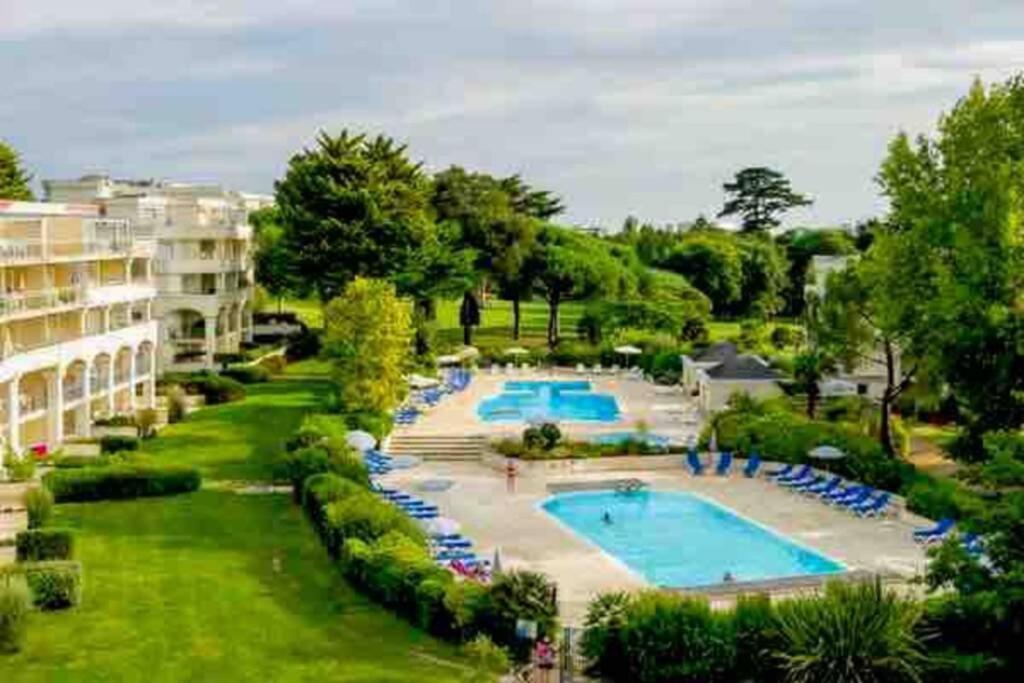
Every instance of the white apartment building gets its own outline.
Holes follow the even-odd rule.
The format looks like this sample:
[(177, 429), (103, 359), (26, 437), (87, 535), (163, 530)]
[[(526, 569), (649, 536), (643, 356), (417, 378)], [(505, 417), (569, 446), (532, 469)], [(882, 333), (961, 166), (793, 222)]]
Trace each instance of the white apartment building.
[(98, 205), (102, 214), (108, 218), (127, 219), (140, 228), (153, 233), (157, 244), (154, 266), (157, 295), (154, 316), (160, 321), (160, 370), (212, 368), (217, 354), (238, 352), (241, 343), (252, 339), (252, 312), (253, 274), (251, 229), (248, 223), (248, 211), (268, 204), (271, 198), (228, 191), (216, 185), (202, 185), (149, 181), (125, 181), (92, 174), (72, 181), (48, 180), (43, 183), (49, 200), (93, 202)]
[(69, 436), (89, 436), (94, 418), (154, 406), (158, 327), (153, 315), (155, 289), (153, 269), (154, 242), (151, 234), (132, 226), (127, 220), (103, 217), (95, 204), (56, 204), (0, 201), (0, 434), (5, 446), (19, 454), (29, 449), (54, 450)]

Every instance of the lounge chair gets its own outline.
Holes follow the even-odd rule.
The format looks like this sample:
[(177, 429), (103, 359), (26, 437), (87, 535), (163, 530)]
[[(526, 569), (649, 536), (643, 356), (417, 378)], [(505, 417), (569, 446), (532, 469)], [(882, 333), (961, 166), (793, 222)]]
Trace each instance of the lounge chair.
[(891, 500), (891, 494), (887, 492), (883, 492), (872, 500), (868, 500), (856, 505), (850, 506), (850, 509), (859, 516), (864, 517), (872, 517), (884, 514)]
[(475, 553), (462, 550), (445, 550), (435, 554), (435, 559), (443, 561), (456, 561), (475, 560), (476, 556)]
[(755, 476), (761, 464), (761, 457), (756, 453), (752, 453), (747, 460), (743, 470), (744, 477), (751, 478)]
[(439, 513), (436, 509), (431, 511), (407, 511), (410, 517), (418, 520), (423, 519), (435, 519), (440, 517)]
[(691, 449), (687, 455), (687, 464), (690, 468), (693, 475), (695, 476), (699, 476), (703, 474), (704, 468), (703, 464), (701, 463), (696, 450)]
[(818, 496), (830, 493), (834, 491), (838, 488), (842, 481), (841, 477), (837, 476), (834, 476), (830, 479), (821, 481), (816, 484), (803, 488), (801, 492)]
[(805, 464), (790, 474), (775, 477), (776, 483), (785, 484), (806, 478), (810, 474), (812, 469), (810, 465)]
[(870, 487), (864, 487), (864, 489), (849, 496), (835, 500), (834, 504), (840, 507), (852, 510), (861, 505), (867, 503), (874, 492)]
[(435, 545), (440, 548), (449, 550), (456, 549), (466, 549), (472, 547), (472, 543), (469, 539), (461, 538), (455, 539), (435, 540)]
[(721, 476), (725, 476), (729, 474), (731, 470), (733, 462), (733, 456), (731, 452), (727, 451), (724, 451), (720, 453), (718, 462), (715, 471), (716, 475)]
[(595, 375), (599, 375), (603, 374), (603, 368), (601, 364), (594, 364), (592, 368), (592, 373)]
[(582, 375), (586, 374), (586, 367), (583, 363), (578, 363), (575, 368), (576, 374)]
[(620, 371), (620, 366), (617, 364), (613, 364), (610, 369), (610, 373), (614, 375), (619, 373)]
[(793, 464), (786, 464), (783, 468), (767, 473), (766, 476), (767, 478), (776, 480), (780, 477), (784, 477), (789, 475), (793, 472), (794, 466)]
[(942, 518), (933, 527), (927, 528), (918, 528), (913, 531), (913, 537), (915, 541), (923, 543), (931, 543), (942, 539), (952, 531), (955, 525), (955, 521), (950, 518)]
[(831, 491), (820, 494), (820, 498), (827, 503), (831, 503), (837, 500), (851, 496), (868, 488), (858, 484), (852, 484), (846, 487), (834, 489)]
[(807, 489), (814, 486), (825, 483), (826, 480), (824, 476), (818, 475), (814, 475), (813, 473), (800, 480), (791, 482), (786, 485), (795, 491), (802, 492)]

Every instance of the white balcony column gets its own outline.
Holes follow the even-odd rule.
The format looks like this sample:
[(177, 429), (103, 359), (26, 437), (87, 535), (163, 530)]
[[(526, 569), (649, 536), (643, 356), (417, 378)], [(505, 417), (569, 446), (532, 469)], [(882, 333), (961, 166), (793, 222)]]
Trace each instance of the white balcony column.
[(129, 382), (130, 386), (129, 397), (129, 411), (134, 412), (136, 408), (136, 379), (137, 375), (136, 358), (136, 350), (132, 349), (130, 354), (129, 373)]
[(205, 365), (209, 368), (214, 368), (214, 355), (216, 351), (216, 330), (218, 317), (205, 317)]
[(84, 369), (83, 386), (84, 398), (82, 410), (84, 423), (82, 431), (84, 436), (90, 437), (92, 433), (92, 396), (91, 377), (93, 365), (87, 361)]
[(149, 356), (149, 373), (146, 382), (147, 389), (146, 396), (146, 407), (152, 409), (156, 409), (156, 380), (157, 346), (155, 343), (150, 345)]
[(234, 324), (234, 330), (238, 335), (238, 339), (241, 340), (242, 338), (243, 322), (243, 311), (240, 305), (236, 310)]
[(244, 340), (249, 343), (253, 343), (253, 314), (251, 310), (246, 310), (244, 313)]
[(145, 262), (145, 272), (146, 284), (153, 284), (153, 263), (152, 259), (147, 259)]
[(47, 403), (48, 415), (48, 439), (50, 447), (57, 448), (63, 441), (63, 413), (64, 407), (63, 384), (63, 370), (58, 366), (56, 370), (46, 375), (48, 399)]
[(16, 456), (21, 456), (20, 431), (20, 390), (19, 392), (20, 379), (20, 375), (14, 375), (8, 383), (7, 392), (8, 441), (9, 446)]
[(116, 352), (109, 356), (109, 361), (107, 367), (107, 371), (108, 377), (106, 403), (108, 415), (113, 415), (115, 412), (115, 379), (116, 359), (117, 355)]
[(103, 309), (103, 329), (104, 333), (110, 332), (111, 328), (111, 307), (106, 305)]

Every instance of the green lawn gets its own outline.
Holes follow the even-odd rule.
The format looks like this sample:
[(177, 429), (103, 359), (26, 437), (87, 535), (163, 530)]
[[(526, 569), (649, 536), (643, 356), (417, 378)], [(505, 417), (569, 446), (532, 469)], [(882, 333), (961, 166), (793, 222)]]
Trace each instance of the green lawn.
[[(83, 605), (67, 612), (31, 614), (26, 648), (15, 656), (0, 656), (0, 681), (261, 681), (456, 681), (473, 680), (453, 648), (424, 634), (359, 595), (347, 585), (287, 495), (249, 495), (221, 490), (204, 490), (190, 495), (134, 501), (59, 505), (55, 524), (76, 528), (85, 581)], [(318, 381), (283, 380), (250, 388), (244, 402), (207, 408), (168, 428), (144, 450), (158, 458), (198, 464), (208, 478), (266, 479), (282, 443), (326, 386)]]

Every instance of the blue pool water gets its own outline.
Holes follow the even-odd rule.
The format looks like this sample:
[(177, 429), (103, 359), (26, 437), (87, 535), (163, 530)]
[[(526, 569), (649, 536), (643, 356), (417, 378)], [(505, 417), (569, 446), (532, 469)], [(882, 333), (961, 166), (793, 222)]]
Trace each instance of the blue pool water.
[(589, 381), (509, 381), (504, 384), (502, 393), (480, 401), (477, 411), (481, 419), (487, 422), (509, 422), (551, 420), (606, 422), (613, 422), (619, 419), (619, 408), (614, 397), (607, 394), (593, 393)]
[[(689, 587), (721, 583), (725, 572), (730, 572), (736, 581), (751, 581), (842, 572), (843, 566), (742, 518), (722, 507), (692, 494), (644, 491), (629, 493), (599, 491), (559, 494), (542, 502), (543, 509), (574, 531), (618, 559), (653, 584), (668, 587)], [(606, 511), (611, 515), (611, 524), (602, 521)]]
[(628, 441), (643, 442), (652, 447), (661, 448), (667, 448), (671, 441), (669, 437), (662, 435), (638, 432), (615, 432), (596, 435), (590, 440), (594, 443), (601, 444), (616, 444)]

